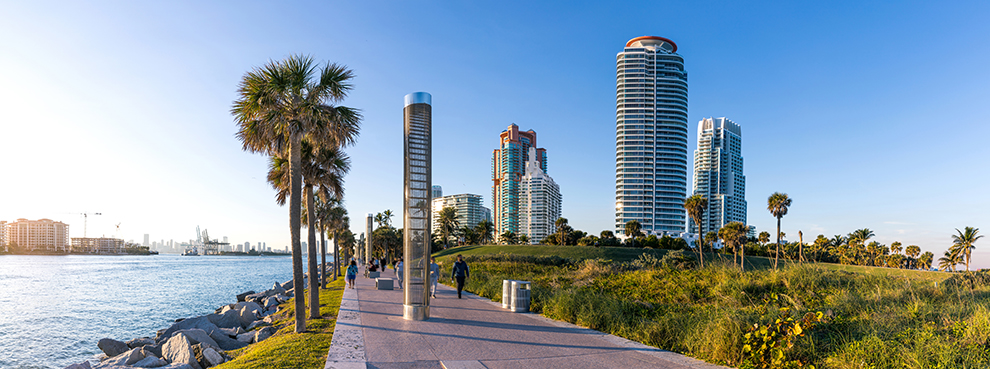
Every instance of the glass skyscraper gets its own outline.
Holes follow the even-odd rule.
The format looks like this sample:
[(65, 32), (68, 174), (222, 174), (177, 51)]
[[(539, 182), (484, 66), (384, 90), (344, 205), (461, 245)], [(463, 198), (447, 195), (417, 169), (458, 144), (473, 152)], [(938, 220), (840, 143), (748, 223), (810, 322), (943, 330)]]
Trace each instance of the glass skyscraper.
[[(743, 158), (741, 154), (741, 128), (738, 124), (724, 118), (707, 118), (700, 121), (698, 127), (698, 147), (694, 154), (694, 180), (693, 184), (694, 194), (703, 195), (708, 201), (709, 207), (702, 216), (703, 232), (716, 231), (726, 224), (735, 221), (747, 224), (747, 204), (745, 198), (745, 178), (743, 170)], [(692, 221), (689, 228), (691, 233), (697, 233), (696, 224)]]
[(644, 36), (628, 40), (623, 51), (617, 54), (616, 137), (616, 206), (615, 229), (617, 234), (624, 234), (625, 222), (637, 220), (646, 234), (680, 233), (686, 231), (686, 214), (683, 205), (687, 192), (688, 135), (687, 122), (688, 103), (687, 78), (682, 57), (676, 53), (677, 47), (673, 41), (662, 37)]

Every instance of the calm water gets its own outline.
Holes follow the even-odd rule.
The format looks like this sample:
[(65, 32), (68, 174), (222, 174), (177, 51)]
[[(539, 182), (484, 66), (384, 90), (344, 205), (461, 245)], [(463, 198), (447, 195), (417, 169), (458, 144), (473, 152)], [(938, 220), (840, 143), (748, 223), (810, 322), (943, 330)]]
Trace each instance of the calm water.
[(141, 256), (11, 256), (0, 256), (0, 368), (62, 368), (72, 363), (94, 358), (100, 351), (96, 345), (99, 339), (106, 337), (124, 341), (143, 336), (154, 337), (155, 331), (169, 326), (175, 319), (207, 314), (222, 305), (236, 302), (235, 295), (246, 290), (260, 291), (271, 287), (275, 281), (284, 282), (291, 279), (291, 257), (210, 256), (188, 257), (173, 255)]

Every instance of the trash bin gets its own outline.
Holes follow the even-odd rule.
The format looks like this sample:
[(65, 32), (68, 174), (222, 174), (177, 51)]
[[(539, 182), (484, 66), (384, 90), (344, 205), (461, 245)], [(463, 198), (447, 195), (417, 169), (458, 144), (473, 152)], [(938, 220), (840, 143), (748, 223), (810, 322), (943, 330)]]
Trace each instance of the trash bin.
[(519, 281), (513, 280), (511, 283), (511, 303), (510, 310), (517, 313), (525, 312), (529, 312), (531, 293), (531, 282), (527, 281)]
[(513, 288), (512, 284), (513, 280), (503, 280), (502, 293), (502, 309), (509, 309), (511, 304), (510, 305), (511, 295), (511, 289)]

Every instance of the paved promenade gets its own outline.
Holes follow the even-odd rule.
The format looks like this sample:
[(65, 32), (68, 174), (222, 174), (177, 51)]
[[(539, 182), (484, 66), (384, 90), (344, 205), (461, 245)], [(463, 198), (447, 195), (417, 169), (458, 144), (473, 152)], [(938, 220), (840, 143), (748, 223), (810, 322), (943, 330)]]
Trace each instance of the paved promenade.
[[(352, 369), (365, 368), (607, 368), (721, 368), (689, 357), (643, 345), (615, 336), (549, 319), (536, 314), (517, 314), (502, 309), (500, 304), (465, 292), (463, 299), (458, 299), (454, 289), (440, 285), (436, 299), (431, 300), (431, 318), (427, 321), (407, 321), (402, 318), (402, 289), (377, 291), (374, 280), (358, 275), (356, 289), (345, 289), (331, 347), (325, 368)], [(382, 276), (394, 278), (394, 271), (388, 270)]]

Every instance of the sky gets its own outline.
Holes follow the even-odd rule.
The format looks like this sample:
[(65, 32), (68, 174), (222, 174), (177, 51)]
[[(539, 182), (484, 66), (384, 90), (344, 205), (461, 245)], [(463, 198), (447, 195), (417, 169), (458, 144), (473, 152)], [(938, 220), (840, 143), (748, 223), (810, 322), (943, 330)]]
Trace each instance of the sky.
[[(194, 239), (196, 225), (233, 243), (264, 242), (277, 249), (289, 244), (288, 208), (278, 206), (265, 179), (267, 157), (242, 151), (230, 110), (240, 79), (252, 68), (298, 53), (345, 65), (355, 72), (354, 88), (342, 104), (361, 110), (364, 118), (358, 143), (346, 149), (353, 165), (346, 179), (345, 203), (356, 235), (362, 232), (365, 214), (391, 209), (401, 218), (403, 95), (421, 90), (433, 94), (433, 183), (443, 186), (444, 194), (476, 193), (491, 207), (491, 151), (498, 146), (498, 134), (512, 123), (537, 132), (537, 145), (547, 149), (549, 173), (561, 187), (564, 215), (573, 227), (594, 234), (614, 226), (615, 56), (629, 39), (647, 34), (676, 41), (689, 77), (689, 143), (694, 150), (698, 120), (724, 116), (742, 125), (749, 224), (772, 233), (776, 222), (766, 209), (766, 198), (775, 191), (787, 193), (794, 201), (781, 226), (791, 240), (802, 230), (806, 241), (869, 227), (880, 243), (916, 244), (940, 257), (958, 227), (974, 226), (990, 231), (986, 137), (990, 134), (990, 2), (837, 1), (833, 2), (564, 1), (554, 2), (502, 1), (389, 2), (375, 1), (267, 2), (6, 1), (0, 23), (0, 220), (49, 218), (70, 224), (72, 237), (105, 235), (137, 240)], [(972, 265), (990, 268), (990, 241), (977, 242)], [(83, 212), (94, 214), (83, 227)]]

